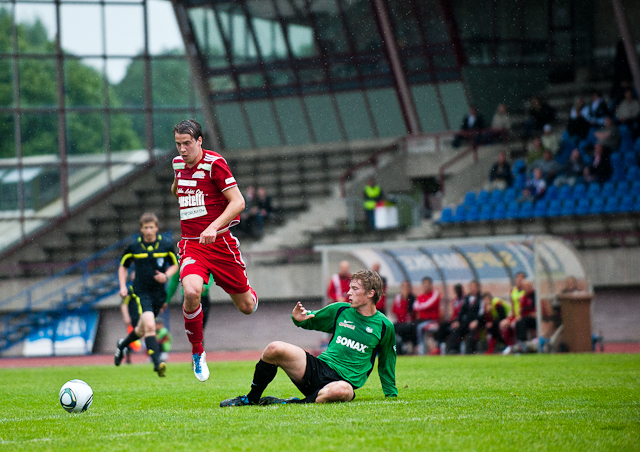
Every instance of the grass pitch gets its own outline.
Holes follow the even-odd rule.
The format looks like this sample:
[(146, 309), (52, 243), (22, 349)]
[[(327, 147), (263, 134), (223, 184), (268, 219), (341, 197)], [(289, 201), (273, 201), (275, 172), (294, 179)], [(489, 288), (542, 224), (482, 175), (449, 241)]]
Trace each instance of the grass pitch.
[[(640, 355), (535, 355), (527, 356), (399, 357), (397, 367), (398, 399), (384, 399), (375, 370), (366, 385), (358, 391), (356, 401), (346, 404), (219, 408), (220, 400), (246, 393), (253, 374), (253, 362), (211, 363), (211, 379), (203, 384), (195, 380), (189, 364), (169, 364), (167, 378), (159, 379), (147, 365), (122, 366), (62, 367), (30, 369), (0, 369), (0, 451), (34, 450), (201, 451), (436, 451), (459, 450), (534, 451), (640, 450)], [(94, 403), (87, 413), (68, 414), (57, 401), (59, 387), (72, 378), (84, 379), (94, 390)], [(289, 396), (300, 395), (281, 370), (265, 395)]]

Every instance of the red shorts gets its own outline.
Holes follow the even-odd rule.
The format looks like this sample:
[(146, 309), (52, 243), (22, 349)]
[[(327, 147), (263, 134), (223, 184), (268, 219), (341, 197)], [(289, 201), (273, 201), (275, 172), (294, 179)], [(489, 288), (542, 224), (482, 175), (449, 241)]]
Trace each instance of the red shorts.
[(200, 244), (198, 240), (193, 239), (187, 240), (183, 239), (178, 243), (180, 270), (180, 278), (193, 274), (201, 276), (205, 282), (209, 280), (209, 275), (213, 276), (215, 284), (223, 289), (227, 294), (236, 294), (248, 292), (250, 287), (246, 272), (246, 266), (239, 251), (239, 240), (228, 231), (216, 236), (216, 241), (212, 244)]

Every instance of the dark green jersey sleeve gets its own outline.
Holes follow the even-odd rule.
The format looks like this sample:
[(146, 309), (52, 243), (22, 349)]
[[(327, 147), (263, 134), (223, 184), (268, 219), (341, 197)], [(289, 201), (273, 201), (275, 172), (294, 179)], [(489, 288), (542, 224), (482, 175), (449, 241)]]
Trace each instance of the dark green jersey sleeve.
[(386, 397), (396, 397), (398, 393), (396, 385), (395, 373), (396, 357), (396, 345), (395, 330), (393, 324), (387, 319), (385, 319), (386, 329), (385, 334), (382, 339), (379, 346), (378, 363), (378, 372), (382, 388)]
[(330, 334), (334, 333), (336, 321), (336, 316), (340, 308), (350, 308), (350, 303), (340, 303), (332, 303), (316, 311), (308, 311), (309, 314), (315, 314), (313, 318), (300, 322), (296, 321), (292, 316), (293, 323), (297, 326), (309, 330), (313, 330), (325, 332)]

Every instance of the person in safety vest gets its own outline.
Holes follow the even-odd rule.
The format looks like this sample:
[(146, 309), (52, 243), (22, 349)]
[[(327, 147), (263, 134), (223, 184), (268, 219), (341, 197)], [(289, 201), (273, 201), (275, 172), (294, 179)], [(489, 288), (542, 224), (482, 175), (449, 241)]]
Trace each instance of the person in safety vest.
[(367, 219), (367, 225), (369, 230), (373, 230), (375, 227), (374, 211), (377, 204), (383, 200), (383, 193), (381, 187), (376, 184), (375, 178), (370, 177), (367, 184), (364, 188), (364, 208)]
[(484, 311), (484, 327), (487, 335), (488, 345), (487, 354), (492, 354), (498, 341), (505, 343), (507, 345), (502, 333), (509, 329), (510, 323), (508, 318), (512, 310), (510, 303), (498, 297), (494, 297), (490, 292), (483, 295)]

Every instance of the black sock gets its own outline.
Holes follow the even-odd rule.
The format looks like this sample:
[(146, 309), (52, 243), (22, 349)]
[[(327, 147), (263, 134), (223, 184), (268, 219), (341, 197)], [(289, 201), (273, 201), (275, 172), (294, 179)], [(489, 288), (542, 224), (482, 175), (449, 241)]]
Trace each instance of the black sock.
[(124, 340), (118, 347), (122, 350), (127, 347), (132, 343), (139, 339), (140, 338), (136, 333), (134, 328), (127, 336)]
[(310, 394), (303, 399), (295, 403), (315, 403), (320, 390), (318, 390), (311, 394)]
[(250, 402), (254, 403), (258, 403), (262, 394), (268, 385), (275, 377), (277, 373), (278, 366), (264, 362), (262, 359), (255, 365), (255, 371), (250, 391), (247, 396)]
[(149, 336), (145, 338), (145, 343), (147, 348), (147, 352), (153, 361), (155, 368), (160, 364), (160, 351), (159, 346), (157, 340), (155, 336)]

